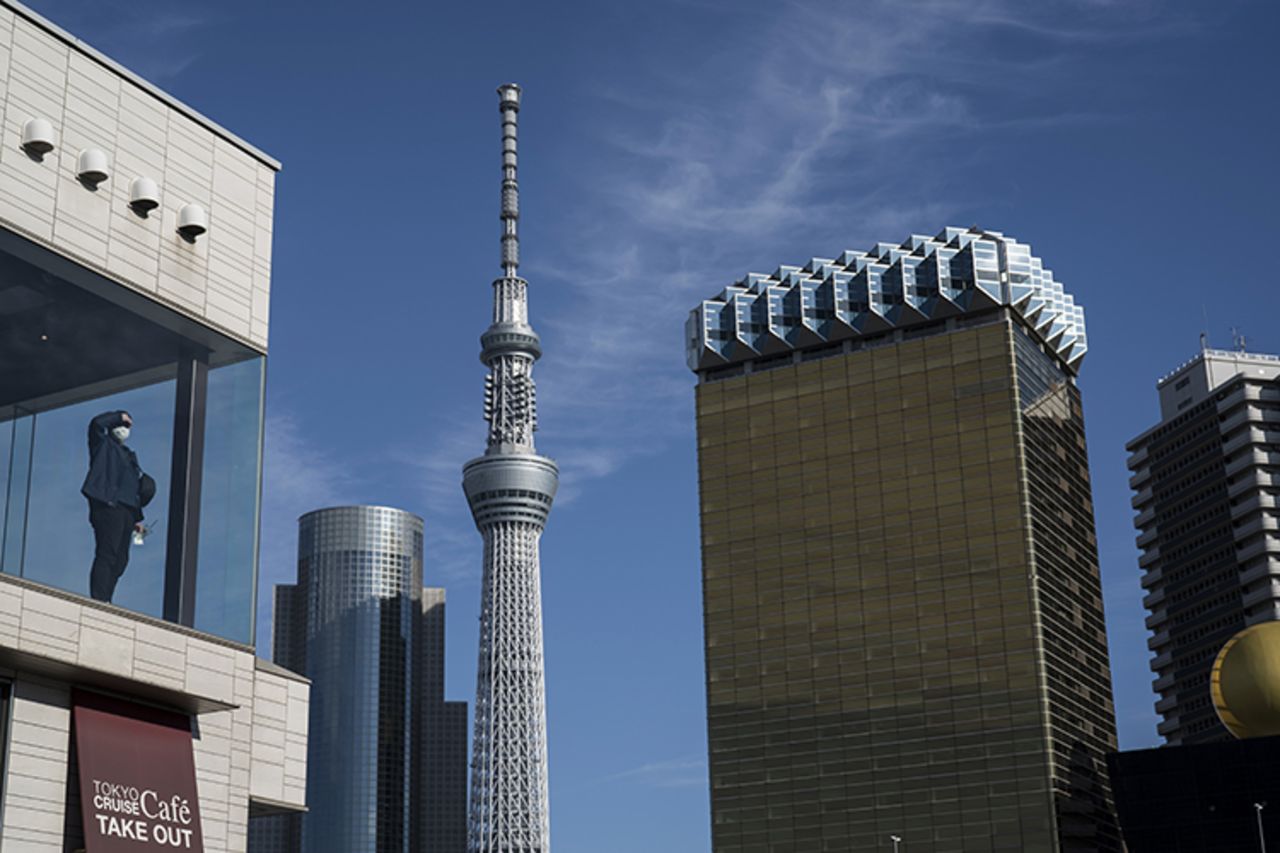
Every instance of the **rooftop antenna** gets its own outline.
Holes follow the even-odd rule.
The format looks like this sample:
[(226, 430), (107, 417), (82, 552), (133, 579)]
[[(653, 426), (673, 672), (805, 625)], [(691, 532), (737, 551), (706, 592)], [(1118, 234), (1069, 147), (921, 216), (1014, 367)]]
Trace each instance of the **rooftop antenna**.
[(1242, 353), (1246, 352), (1246, 338), (1244, 334), (1240, 332), (1237, 327), (1232, 327), (1232, 336), (1233, 344), (1236, 348), (1238, 352)]
[(1200, 334), (1200, 349), (1203, 354), (1209, 347), (1208, 330), (1209, 326), (1207, 314), (1207, 306), (1202, 303), (1202, 309), (1203, 323), (1202, 330)]

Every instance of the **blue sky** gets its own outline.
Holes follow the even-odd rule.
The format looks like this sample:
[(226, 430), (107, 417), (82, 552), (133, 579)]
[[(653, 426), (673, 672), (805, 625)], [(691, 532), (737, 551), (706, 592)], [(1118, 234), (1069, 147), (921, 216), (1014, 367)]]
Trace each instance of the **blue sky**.
[(429, 582), (449, 588), (449, 694), (472, 698), (480, 550), (459, 486), (461, 464), (483, 448), (478, 336), (488, 322), (491, 280), (498, 274), (499, 127), (494, 86), (512, 78), (526, 88), (521, 124), (522, 256), (546, 356), (539, 366), (540, 448), (561, 463), (563, 488), (543, 545), (554, 842), (558, 853), (690, 853), (709, 849), (691, 374), (683, 367), (682, 322), (690, 306), (746, 273), (956, 225), (980, 224), (1027, 241), (1085, 308), (1091, 347), (1082, 376), (1122, 746), (1156, 743), (1123, 443), (1157, 420), (1155, 380), (1194, 354), (1201, 330), (1225, 347), (1237, 327), (1254, 350), (1280, 352), (1275, 275), (1266, 264), (1280, 226), (1277, 150), (1280, 8), (1275, 2), (1147, 0), (846, 0), (425, 4), (182, 3), (177, 0), (32, 0), (39, 11), (285, 162), (277, 190), (262, 581), (292, 580), (295, 516), (320, 504), (370, 502), (402, 506), (426, 517)]

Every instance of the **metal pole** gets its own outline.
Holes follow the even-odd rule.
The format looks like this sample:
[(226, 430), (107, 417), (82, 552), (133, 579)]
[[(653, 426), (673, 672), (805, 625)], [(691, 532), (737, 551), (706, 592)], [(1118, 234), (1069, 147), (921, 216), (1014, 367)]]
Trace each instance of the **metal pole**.
[(893, 844), (894, 853), (899, 853), (901, 838), (896, 835), (891, 835), (890, 838)]
[(1253, 803), (1256, 813), (1257, 825), (1259, 840), (1259, 844), (1261, 853), (1266, 853), (1266, 847), (1264, 831), (1262, 821), (1262, 812), (1266, 805), (1265, 801), (1261, 803)]

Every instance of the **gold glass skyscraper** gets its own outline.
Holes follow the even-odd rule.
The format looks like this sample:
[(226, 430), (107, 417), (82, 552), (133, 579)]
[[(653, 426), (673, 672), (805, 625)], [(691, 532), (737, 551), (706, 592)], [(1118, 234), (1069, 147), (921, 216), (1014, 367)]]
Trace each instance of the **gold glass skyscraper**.
[(696, 373), (713, 845), (715, 852), (892, 850), (895, 834), (908, 851), (1119, 851), (1105, 773), (1105, 753), (1115, 749), (1115, 731), (1081, 405), (1073, 375), (1084, 350), (1083, 315), (1023, 245), (996, 233), (952, 230), (749, 279), (695, 309), (690, 322), (690, 362)]

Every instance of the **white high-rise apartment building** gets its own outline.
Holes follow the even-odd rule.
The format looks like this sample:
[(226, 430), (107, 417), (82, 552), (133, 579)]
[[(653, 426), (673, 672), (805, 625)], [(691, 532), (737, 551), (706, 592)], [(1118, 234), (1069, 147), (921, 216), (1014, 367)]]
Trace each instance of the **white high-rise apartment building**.
[(1216, 716), (1210, 694), (1210, 672), (1215, 658), (1225, 642), (1245, 626), (1280, 617), (1280, 356), (1206, 349), (1157, 383), (1162, 421), (1127, 444), (1139, 548), (1149, 628), (1157, 712), (1163, 717), (1157, 729), (1169, 744), (1200, 743), (1231, 738)]

